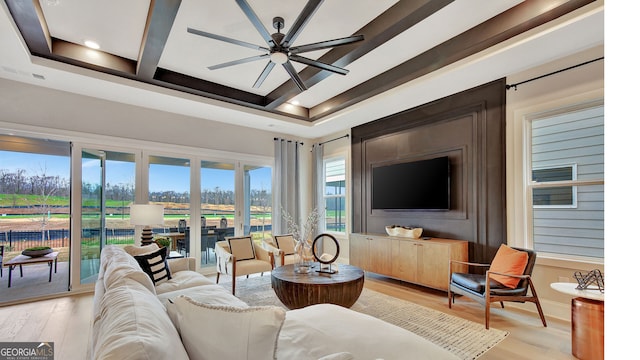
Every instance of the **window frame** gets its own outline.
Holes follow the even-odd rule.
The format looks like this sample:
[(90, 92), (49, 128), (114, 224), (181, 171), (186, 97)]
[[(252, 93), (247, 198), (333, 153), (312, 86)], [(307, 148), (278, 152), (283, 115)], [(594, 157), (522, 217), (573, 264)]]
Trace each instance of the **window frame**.
[[(593, 108), (600, 107), (604, 107), (604, 98), (582, 102), (562, 105), (551, 109), (549, 108), (534, 112), (523, 112), (521, 117), (523, 122), (522, 141), (522, 177), (524, 194), (524, 229), (525, 235), (523, 241), (518, 242), (517, 246), (522, 246), (529, 249), (534, 249), (534, 209), (538, 209), (533, 204), (533, 188), (565, 186), (572, 186), (577, 190), (578, 186), (600, 185), (604, 185), (604, 179), (591, 180), (582, 180), (560, 181), (537, 183), (532, 180), (532, 124), (535, 120), (557, 116), (571, 112), (587, 110)], [(599, 258), (568, 254), (537, 252), (543, 263), (549, 263), (550, 265), (561, 266), (557, 261), (570, 261), (576, 263), (581, 263), (604, 264), (604, 258)], [(545, 262), (545, 258), (550, 260)], [(576, 174), (573, 179), (577, 178)]]
[[(572, 203), (564, 205), (538, 205), (532, 204), (534, 209), (561, 209), (578, 208), (577, 190), (578, 186), (573, 184), (577, 181), (577, 163), (572, 163), (570, 164), (560, 164), (552, 166), (540, 167), (535, 167), (537, 168), (530, 167), (530, 175), (529, 180), (532, 192), (532, 203), (533, 201), (533, 189), (551, 188), (571, 186), (572, 190)], [(544, 170), (560, 168), (566, 168), (571, 166), (572, 170), (572, 180), (538, 182), (533, 180), (532, 179), (533, 172), (537, 170)]]

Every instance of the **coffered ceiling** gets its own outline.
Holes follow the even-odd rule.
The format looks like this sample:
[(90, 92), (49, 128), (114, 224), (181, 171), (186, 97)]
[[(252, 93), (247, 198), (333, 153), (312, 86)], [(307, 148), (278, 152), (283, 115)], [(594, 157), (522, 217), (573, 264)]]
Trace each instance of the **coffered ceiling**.
[[(118, 0), (102, 1), (70, 0), (4, 0), (0, 13), (0, 46), (7, 52), (0, 56), (1, 77), (112, 100), (218, 121), (311, 137), (318, 137), (421, 104), (543, 63), (604, 42), (603, 2), (591, 0), (412, 0), (330, 0), (320, 1), (286, 0), (181, 0)], [(346, 45), (304, 53), (305, 57), (349, 70), (347, 75), (341, 75), (296, 62), (291, 63), (308, 90), (301, 91), (282, 66), (275, 66), (258, 89), (252, 86), (269, 61), (269, 57), (210, 71), (210, 66), (264, 54), (265, 50), (258, 50), (188, 32), (188, 28), (264, 47), (269, 47), (242, 6), (247, 4), (270, 34), (278, 31), (272, 26), (274, 17), (283, 17), (285, 35), (310, 3), (314, 10), (292, 45), (296, 46), (362, 34), (365, 40)], [(88, 49), (84, 44), (88, 39), (101, 45), (99, 50)]]

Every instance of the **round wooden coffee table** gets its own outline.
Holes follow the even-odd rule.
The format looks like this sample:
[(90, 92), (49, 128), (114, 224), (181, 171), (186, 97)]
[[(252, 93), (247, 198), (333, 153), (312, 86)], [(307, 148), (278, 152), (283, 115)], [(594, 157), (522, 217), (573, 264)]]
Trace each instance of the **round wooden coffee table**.
[(321, 273), (315, 271), (305, 274), (299, 274), (294, 271), (294, 265), (286, 265), (275, 268), (271, 273), (271, 279), (272, 287), (282, 303), (289, 309), (296, 309), (315, 304), (328, 303), (339, 305), (348, 308), (352, 306), (361, 294), (364, 283), (364, 271), (356, 266), (339, 264), (338, 272), (333, 274)]

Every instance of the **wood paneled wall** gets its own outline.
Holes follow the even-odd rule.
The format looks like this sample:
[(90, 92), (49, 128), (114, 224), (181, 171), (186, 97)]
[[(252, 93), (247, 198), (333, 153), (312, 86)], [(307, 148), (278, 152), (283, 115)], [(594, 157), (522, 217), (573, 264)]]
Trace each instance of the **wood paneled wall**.
[[(352, 133), (353, 217), (353, 233), (385, 233), (384, 227), (391, 224), (424, 228), (423, 236), (466, 240), (470, 242), (469, 257), (471, 261), (490, 262), (500, 244), (506, 242), (505, 112), (506, 84), (505, 78), (396, 114), (353, 128)], [(371, 209), (370, 186), (372, 166), (445, 156), (449, 156), (451, 176), (450, 191), (451, 210), (440, 210), (388, 211)]]

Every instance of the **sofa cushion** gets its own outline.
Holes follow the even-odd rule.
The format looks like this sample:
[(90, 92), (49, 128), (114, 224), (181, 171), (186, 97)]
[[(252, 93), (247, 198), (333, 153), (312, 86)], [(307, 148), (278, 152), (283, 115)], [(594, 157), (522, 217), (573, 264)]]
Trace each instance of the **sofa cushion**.
[(171, 280), (156, 285), (155, 289), (157, 294), (161, 294), (182, 289), (185, 289), (197, 286), (214, 284), (211, 280), (207, 278), (203, 275), (197, 272), (191, 271), (181, 271), (172, 274)]
[(111, 359), (115, 360), (130, 359), (189, 359), (178, 334), (159, 299), (141, 284), (129, 278), (119, 280), (118, 285), (106, 291), (100, 301), (100, 313), (95, 318), (93, 325), (93, 338), (92, 345), (93, 359)]
[(195, 360), (207, 360), (213, 357), (221, 359), (275, 359), (278, 338), (286, 313), (281, 307), (273, 306), (245, 307), (237, 307), (225, 305), (210, 305), (197, 301), (185, 296), (178, 296), (167, 307), (168, 312), (180, 334), (190, 359)]
[(237, 261), (248, 260), (256, 259), (255, 252), (252, 238), (249, 236), (243, 237), (231, 238), (227, 239), (229, 245), (230, 253), (235, 256)]
[(135, 256), (147, 254), (155, 251), (159, 249), (159, 246), (155, 243), (150, 243), (152, 244), (142, 246), (132, 245), (128, 245), (123, 248), (125, 252), (132, 256)]
[(144, 272), (149, 276), (156, 286), (171, 279), (171, 274), (167, 262), (167, 252), (165, 248), (161, 248), (153, 252), (141, 255), (134, 256), (134, 257)]
[[(528, 259), (528, 255), (526, 252), (513, 249), (502, 243), (490, 265), (489, 272), (496, 272), (514, 275), (522, 275), (527, 265)], [(494, 274), (489, 274), (490, 278), (502, 284), (507, 287), (512, 289), (516, 288), (521, 279), (518, 278)]]
[(114, 286), (117, 286), (119, 281), (126, 278), (134, 280), (142, 284), (151, 292), (155, 294), (155, 287), (149, 276), (143, 272), (139, 264), (134, 258), (123, 251), (123, 249), (115, 245), (106, 245), (101, 252), (101, 271), (102, 281), (106, 291)]
[(371, 316), (364, 314), (334, 304), (317, 304), (294, 310), (288, 311), (278, 340), (277, 359), (315, 360), (327, 356), (343, 352), (350, 353), (354, 359), (452, 359), (460, 359), (451, 353), (414, 333)]
[(173, 300), (179, 296), (184, 295), (192, 299), (202, 303), (214, 305), (226, 305), (240, 307), (249, 307), (246, 303), (234, 296), (225, 288), (219, 285), (211, 283), (212, 284), (192, 287), (184, 289), (180, 289), (159, 294), (158, 297), (163, 304), (167, 307), (170, 306), (167, 304), (169, 299)]

